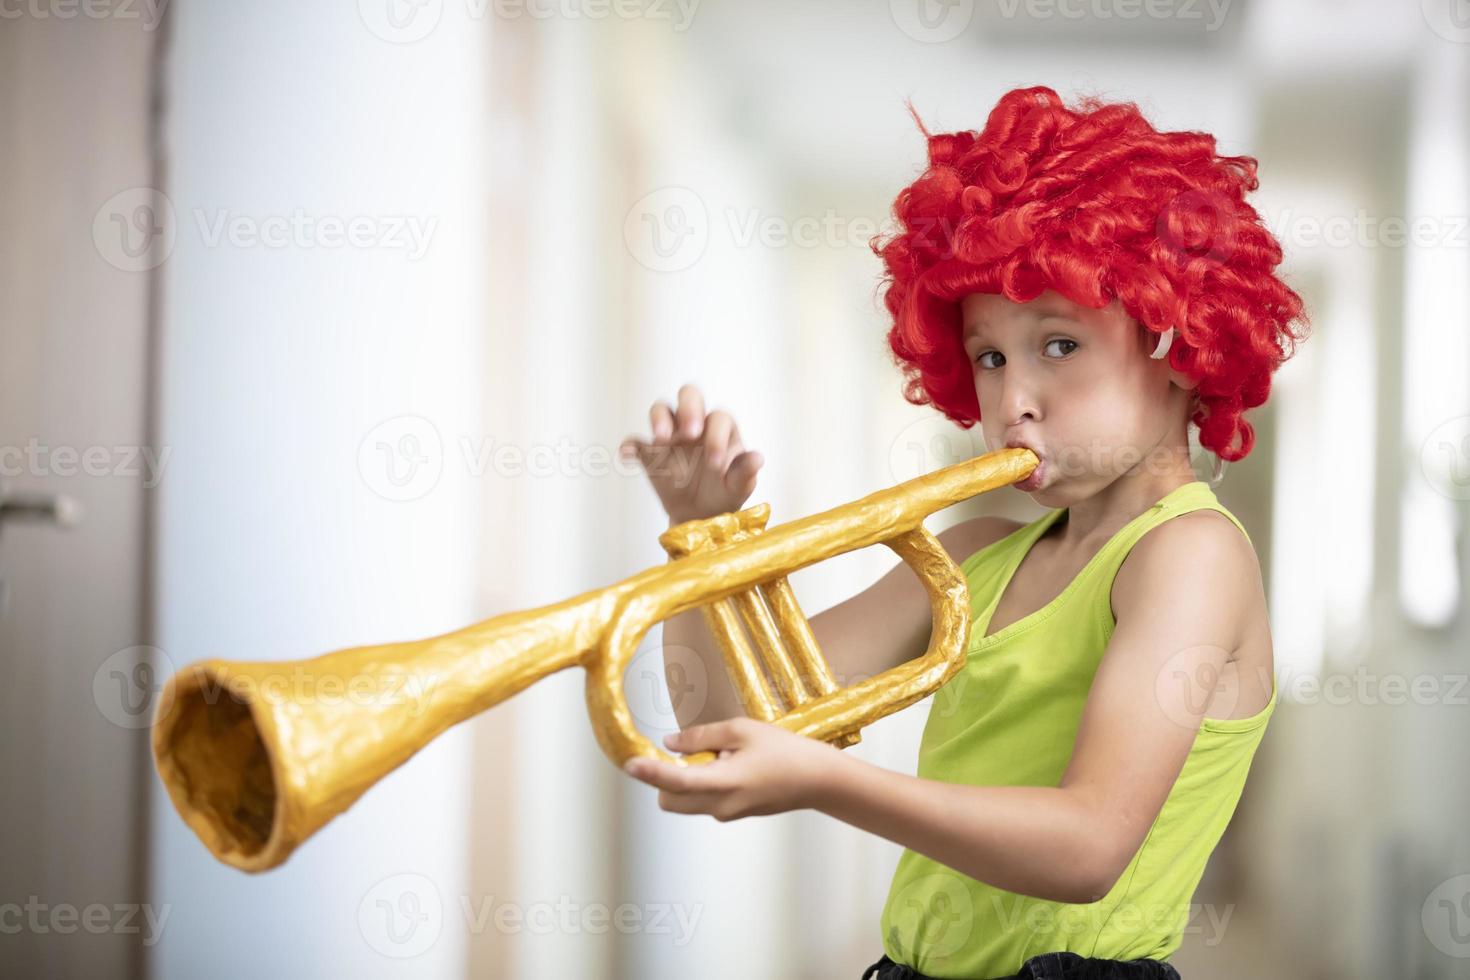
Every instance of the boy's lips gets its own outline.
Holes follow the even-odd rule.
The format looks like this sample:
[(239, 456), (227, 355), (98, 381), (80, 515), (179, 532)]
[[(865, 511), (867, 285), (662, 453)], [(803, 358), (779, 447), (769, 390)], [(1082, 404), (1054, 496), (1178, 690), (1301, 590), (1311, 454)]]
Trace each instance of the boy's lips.
[(1018, 489), (1027, 492), (1037, 489), (1042, 485), (1044, 478), (1045, 461), (1042, 461), (1023, 479), (1011, 485)]
[(1027, 477), (1013, 484), (1017, 489), (1025, 491), (1033, 490), (1040, 486), (1043, 480), (1045, 464), (1044, 456), (1040, 451), (1026, 441), (1018, 438), (1007, 439), (1006, 448), (1025, 448), (1034, 453), (1038, 459), (1038, 464)]
[(1034, 453), (1038, 458), (1038, 460), (1044, 459), (1044, 455), (1041, 450), (1026, 440), (1018, 438), (1007, 439), (1005, 444), (1005, 448), (1021, 448), (1028, 449)]

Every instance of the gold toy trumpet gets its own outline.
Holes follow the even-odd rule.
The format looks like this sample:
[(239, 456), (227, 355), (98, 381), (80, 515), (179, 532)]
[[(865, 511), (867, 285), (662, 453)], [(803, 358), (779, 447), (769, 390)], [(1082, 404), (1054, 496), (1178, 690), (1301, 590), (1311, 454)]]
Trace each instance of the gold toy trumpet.
[[(635, 729), (621, 679), (645, 633), (656, 623), (700, 605), (746, 712), (753, 717), (843, 747), (859, 741), (859, 729), (932, 693), (964, 666), (970, 623), (968, 586), (955, 564), (922, 522), (932, 512), (1024, 478), (1039, 462), (1031, 450), (1016, 448), (987, 453), (814, 515), (766, 529), (769, 504), (672, 526), (659, 537), (671, 560), (611, 585), (539, 609), (503, 614), (447, 634), (423, 640), (349, 648), (290, 663), (205, 660), (180, 670), (162, 689), (151, 735), (155, 765), (179, 814), (220, 861), (253, 873), (277, 866), (301, 843), (442, 732), (555, 672), (580, 664), (587, 672), (586, 697), (591, 726), (604, 753), (618, 766), (634, 755), (654, 756), (685, 765), (712, 761), (709, 751), (675, 759)], [(930, 595), (933, 625), (924, 655), (844, 688), (835, 682), (787, 581), (788, 574), (827, 558), (878, 543), (888, 546), (914, 570)], [(759, 663), (736, 622), (739, 615), (759, 649)]]

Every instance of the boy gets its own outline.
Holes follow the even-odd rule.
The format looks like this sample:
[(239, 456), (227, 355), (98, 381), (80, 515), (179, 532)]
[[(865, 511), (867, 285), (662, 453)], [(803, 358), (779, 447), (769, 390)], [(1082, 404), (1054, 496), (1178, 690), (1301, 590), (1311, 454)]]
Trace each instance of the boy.
[[(744, 717), (697, 609), (665, 623), (666, 663), (695, 649), (711, 687), (695, 718), (686, 709), (666, 745), (682, 753), (717, 750), (718, 760), (697, 768), (633, 759), (628, 772), (659, 788), (662, 809), (729, 819), (811, 807), (905, 846), (881, 917), (884, 955), (865, 973), (883, 978), (1179, 977), (1166, 959), (1179, 945), (1195, 886), (1235, 806), (1276, 699), (1270, 632), (1258, 563), (1246, 531), (1190, 468), (1188, 424), (1218, 459), (1244, 459), (1255, 441), (1244, 411), (1265, 402), (1271, 376), (1305, 334), (1301, 299), (1273, 274), (1282, 251), (1243, 196), (1257, 186), (1253, 158), (1218, 156), (1207, 133), (1155, 131), (1135, 106), (1088, 99), (1070, 110), (1049, 87), (1007, 92), (979, 132), (928, 133), (929, 168), (894, 201), (901, 230), (873, 247), (886, 264), (890, 341), (910, 402), (933, 405), (964, 428), (980, 421), (987, 447), (1026, 445), (1041, 461), (1016, 487), (1050, 510), (1029, 525), (981, 516), (938, 535), (970, 584), (973, 623), (967, 665), (933, 697), (914, 778), (882, 769), (832, 747)], [(675, 407), (659, 401), (651, 410), (652, 442), (630, 439), (673, 523), (739, 509), (753, 490), (761, 456), (746, 449), (728, 412), (706, 412), (698, 389), (684, 385)], [(810, 620), (841, 685), (919, 656), (929, 640), (929, 605), (921, 587), (902, 563), (865, 591)], [(675, 448), (700, 452), (691, 480), (662, 466)]]

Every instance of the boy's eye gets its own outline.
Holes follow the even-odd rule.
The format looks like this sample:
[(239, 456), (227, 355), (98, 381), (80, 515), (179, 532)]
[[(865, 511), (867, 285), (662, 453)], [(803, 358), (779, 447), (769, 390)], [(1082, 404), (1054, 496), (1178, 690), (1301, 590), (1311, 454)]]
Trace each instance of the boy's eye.
[[(1063, 357), (1069, 354), (1079, 346), (1076, 341), (1066, 338), (1054, 338), (1046, 343), (1044, 350), (1050, 352), (1054, 345), (1069, 345), (1050, 356)], [(1003, 362), (1003, 356), (993, 350), (987, 350), (980, 353), (975, 359), (978, 365), (985, 368), (991, 368), (1000, 366), (999, 364), (986, 362), (985, 358), (992, 356), (1001, 357)]]

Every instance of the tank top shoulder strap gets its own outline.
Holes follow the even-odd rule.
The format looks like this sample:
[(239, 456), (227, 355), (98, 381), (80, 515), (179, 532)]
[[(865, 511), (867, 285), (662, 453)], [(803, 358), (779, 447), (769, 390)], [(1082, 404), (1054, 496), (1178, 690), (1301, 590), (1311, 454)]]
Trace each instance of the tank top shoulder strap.
[[(1111, 598), (1112, 585), (1117, 573), (1134, 545), (1149, 531), (1174, 517), (1200, 509), (1213, 509), (1225, 515), (1249, 540), (1249, 536), (1241, 522), (1218, 501), (1207, 482), (1194, 481), (1175, 488), (1116, 532), (1103, 546), (1073, 582), (1077, 611), (1098, 629), (1099, 643), (1105, 643), (1114, 625)], [(1060, 516), (1061, 510), (1050, 512)]]
[[(1102, 547), (1079, 573), (1064, 594), (1076, 592), (1098, 592), (1107, 597), (1114, 576), (1134, 544), (1151, 529), (1175, 516), (1198, 509), (1213, 509), (1222, 513), (1250, 539), (1242, 523), (1220, 503), (1206, 481), (1195, 481), (1177, 487), (1122, 527)], [(1064, 508), (1051, 510), (967, 557), (960, 568), (970, 586), (975, 614), (982, 619), (998, 600), (1016, 567), (1040, 537), (1066, 513)]]
[(1110, 582), (1131, 549), (1144, 534), (1161, 524), (1182, 514), (1204, 509), (1214, 510), (1224, 515), (1250, 540), (1249, 534), (1236, 516), (1220, 503), (1207, 481), (1198, 480), (1177, 487), (1123, 527), (1105, 545), (1097, 557), (1099, 570), (1105, 572), (1104, 579)]

